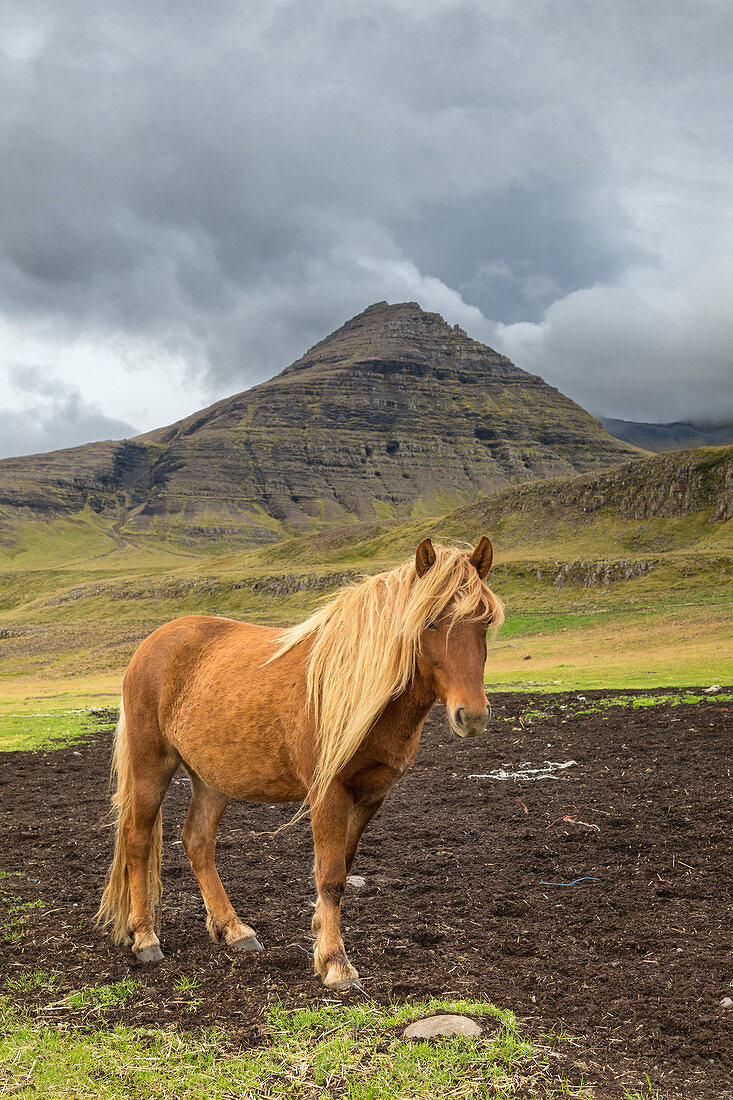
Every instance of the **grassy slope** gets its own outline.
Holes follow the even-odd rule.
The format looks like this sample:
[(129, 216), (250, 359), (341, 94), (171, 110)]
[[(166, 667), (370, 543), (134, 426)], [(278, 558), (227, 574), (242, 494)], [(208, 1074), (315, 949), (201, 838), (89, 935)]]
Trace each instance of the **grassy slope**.
[[(66, 708), (74, 697), (116, 697), (125, 664), (141, 637), (160, 623), (184, 613), (209, 613), (276, 623), (296, 622), (311, 610), (323, 594), (361, 572), (388, 568), (411, 554), (426, 532), (437, 539), (474, 540), (487, 530), (498, 554), (491, 584), (507, 604), (507, 620), (492, 648), (487, 674), (488, 683), (537, 687), (678, 685), (733, 681), (730, 613), (733, 570), (733, 520), (712, 520), (721, 499), (718, 483), (711, 483), (710, 504), (698, 493), (686, 515), (648, 514), (649, 485), (662, 484), (661, 511), (670, 497), (688, 490), (694, 474), (699, 480), (730, 466), (733, 448), (649, 460), (596, 478), (562, 479), (512, 490), (442, 517), (335, 528), (242, 553), (216, 554), (211, 545), (195, 550), (164, 540), (122, 541), (106, 522), (93, 514), (27, 526), (11, 546), (0, 551), (0, 704), (58, 696)], [(587, 506), (602, 492), (606, 504)], [(597, 562), (611, 563), (606, 577)]]

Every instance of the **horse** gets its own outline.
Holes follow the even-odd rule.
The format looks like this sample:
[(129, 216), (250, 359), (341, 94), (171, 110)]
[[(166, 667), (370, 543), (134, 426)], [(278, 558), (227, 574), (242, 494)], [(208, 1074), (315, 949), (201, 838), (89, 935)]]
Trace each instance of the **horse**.
[(214, 857), (217, 828), (230, 798), (269, 803), (300, 802), (295, 818), (310, 811), (315, 858), (316, 905), (312, 920), (314, 969), (328, 989), (360, 987), (358, 973), (348, 959), (339, 928), (342, 896), (362, 833), (414, 759), (425, 718), (438, 698), (445, 704), (451, 730), (462, 739), (484, 731), (488, 715), (484, 681), (487, 629), (503, 621), (502, 604), (484, 582), (494, 558), (490, 540), (483, 535), (472, 552), (423, 539), (408, 562), (343, 588), (303, 623), (283, 630), (223, 618), (187, 615), (159, 627), (138, 646), (125, 675), (112, 766), (116, 831), (114, 855), (97, 916), (99, 926), (110, 926), (116, 944), (129, 944), (140, 963), (162, 960), (160, 941), (162, 826), (160, 804), (179, 766), (190, 776), (192, 797), (181, 838), (204, 901), (210, 937), (237, 951), (263, 951), (254, 929), (239, 918), (220, 880)]

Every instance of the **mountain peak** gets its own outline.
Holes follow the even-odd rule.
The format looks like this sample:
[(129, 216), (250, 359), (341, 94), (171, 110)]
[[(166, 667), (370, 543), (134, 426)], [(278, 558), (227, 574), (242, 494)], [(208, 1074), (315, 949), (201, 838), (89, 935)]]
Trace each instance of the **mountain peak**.
[(440, 314), (423, 310), (417, 302), (391, 303), (381, 301), (371, 305), (317, 343), (277, 377), (285, 377), (310, 369), (320, 370), (346, 364), (352, 369), (359, 364), (378, 371), (381, 365), (410, 362), (428, 367), (440, 361), (454, 361), (459, 353), (481, 355), (516, 370), (504, 356), (470, 338), (458, 325), (451, 326)]
[(365, 322), (383, 324), (396, 323), (402, 321), (412, 322), (422, 320), (434, 322), (434, 320), (450, 328), (441, 315), (423, 310), (421, 306), (415, 301), (397, 303), (389, 303), (385, 301), (381, 301), (372, 304), (345, 323), (344, 327), (363, 324)]
[(159, 535), (169, 530), (185, 541), (266, 542), (313, 526), (412, 515), (434, 515), (513, 483), (599, 469), (638, 452), (612, 439), (586, 411), (543, 381), (414, 302), (376, 302), (327, 336), (275, 377), (134, 441), (36, 457), (31, 471), (21, 459), (0, 463), (0, 504), (46, 513), (79, 511), (88, 507), (108, 515), (121, 530)]
[(371, 305), (346, 322), (326, 339), (330, 339), (345, 331), (360, 330), (372, 330), (388, 332), (407, 331), (418, 329), (437, 335), (441, 332), (447, 336), (456, 331), (465, 335), (458, 325), (452, 326), (438, 313), (426, 311), (416, 302), (389, 303), (384, 300)]

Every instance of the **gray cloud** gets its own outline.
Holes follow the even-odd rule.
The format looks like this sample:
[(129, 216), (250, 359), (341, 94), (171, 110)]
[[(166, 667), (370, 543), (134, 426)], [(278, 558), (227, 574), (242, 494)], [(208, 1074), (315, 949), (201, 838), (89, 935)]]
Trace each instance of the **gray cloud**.
[(91, 441), (126, 438), (137, 434), (135, 429), (124, 421), (106, 416), (101, 409), (86, 401), (77, 388), (68, 386), (57, 378), (48, 377), (44, 371), (33, 367), (16, 365), (9, 370), (11, 385), (21, 398), (21, 404), (9, 414), (3, 414), (2, 457), (27, 454), (37, 454), (48, 450), (72, 446)]
[(540, 323), (499, 326), (495, 338), (528, 369), (544, 372), (571, 397), (602, 414), (643, 421), (691, 421), (706, 425), (724, 424), (733, 419), (733, 313), (729, 305), (733, 299), (733, 271), (717, 263), (701, 269), (672, 295), (653, 293), (647, 288), (597, 286), (573, 293), (553, 303)]
[[(6, 58), (0, 70), (0, 140), (7, 155), (0, 201), (0, 304), (5, 320), (5, 361), (39, 362), (83, 401), (149, 429), (279, 370), (314, 341), (374, 300), (413, 298), (499, 347), (600, 413), (652, 420), (718, 414), (720, 389), (730, 377), (728, 328), (706, 301), (730, 275), (729, 146), (725, 146), (733, 9), (717, 0), (670, 0), (661, 12), (632, 0), (579, 5), (573, 0), (502, 0), (489, 6), (476, 0), (324, 0), (316, 7), (303, 0), (253, 0), (247, 5), (79, 0), (64, 9), (26, 0), (7, 4)], [(705, 383), (690, 387), (680, 362), (692, 353)], [(21, 399), (6, 375), (0, 394), (19, 412)]]

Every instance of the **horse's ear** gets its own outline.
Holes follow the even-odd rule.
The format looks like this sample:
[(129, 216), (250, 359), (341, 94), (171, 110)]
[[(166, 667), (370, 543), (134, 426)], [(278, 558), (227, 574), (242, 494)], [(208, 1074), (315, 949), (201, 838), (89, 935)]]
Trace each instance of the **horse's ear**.
[(436, 554), (433, 546), (430, 537), (425, 537), (418, 546), (416, 550), (415, 565), (418, 576), (421, 577), (426, 573), (436, 560)]
[(475, 567), (481, 579), (483, 579), (489, 574), (493, 559), (493, 550), (491, 542), (486, 536), (482, 536), (476, 546), (471, 556), (470, 560), (471, 564)]

